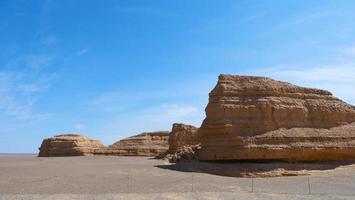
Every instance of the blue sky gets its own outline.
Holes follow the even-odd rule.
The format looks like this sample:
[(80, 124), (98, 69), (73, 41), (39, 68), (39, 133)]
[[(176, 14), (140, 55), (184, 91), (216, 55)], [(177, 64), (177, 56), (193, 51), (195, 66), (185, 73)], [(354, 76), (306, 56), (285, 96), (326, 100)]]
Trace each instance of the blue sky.
[(327, 89), (347, 102), (355, 104), (355, 1), (308, 1), (250, 1), (222, 0), (218, 1), (200, 0), (153, 1), (135, 0), (130, 1), (108, 0), (103, 1), (85, 0), (36, 1), (26, 0), (1, 0), (0, 6), (0, 152), (36, 152), (43, 138), (66, 132), (80, 133), (101, 140), (107, 145), (121, 138), (145, 131), (170, 130), (173, 122), (181, 122), (199, 126), (204, 118), (204, 109), (208, 100), (208, 93), (214, 86), (220, 73), (267, 76), (305, 86)]

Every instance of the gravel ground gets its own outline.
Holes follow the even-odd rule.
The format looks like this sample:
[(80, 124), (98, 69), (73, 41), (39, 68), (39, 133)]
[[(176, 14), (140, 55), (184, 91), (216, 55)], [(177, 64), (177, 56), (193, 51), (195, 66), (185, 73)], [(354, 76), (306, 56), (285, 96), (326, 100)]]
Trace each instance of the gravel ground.
[(199, 173), (192, 170), (175, 170), (169, 167), (160, 167), (169, 165), (163, 161), (142, 157), (114, 157), (108, 156), (41, 158), (25, 155), (8, 155), (0, 157), (0, 199), (132, 199), (256, 199), (285, 199), (289, 200), (296, 199), (355, 199), (355, 165), (349, 165), (330, 170), (314, 172), (309, 176), (292, 176), (272, 178), (242, 178), (221, 176), (205, 173)]

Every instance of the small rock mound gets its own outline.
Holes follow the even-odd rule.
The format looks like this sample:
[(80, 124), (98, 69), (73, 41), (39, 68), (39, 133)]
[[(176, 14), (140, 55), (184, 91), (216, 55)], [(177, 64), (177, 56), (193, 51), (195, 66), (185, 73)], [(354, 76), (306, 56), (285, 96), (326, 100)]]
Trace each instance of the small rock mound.
[(199, 159), (196, 157), (198, 150), (202, 149), (200, 144), (196, 144), (198, 145), (190, 145), (184, 146), (178, 149), (176, 152), (172, 153), (168, 153), (159, 157), (165, 160), (167, 160), (172, 163), (183, 162), (187, 162)]
[(51, 138), (44, 139), (39, 149), (40, 151), (38, 156), (43, 157), (66, 156), (82, 156), (100, 154), (100, 152), (104, 151), (105, 147), (99, 140), (94, 140), (89, 138), (85, 136), (82, 136), (78, 134), (61, 134), (63, 135), (58, 135)]

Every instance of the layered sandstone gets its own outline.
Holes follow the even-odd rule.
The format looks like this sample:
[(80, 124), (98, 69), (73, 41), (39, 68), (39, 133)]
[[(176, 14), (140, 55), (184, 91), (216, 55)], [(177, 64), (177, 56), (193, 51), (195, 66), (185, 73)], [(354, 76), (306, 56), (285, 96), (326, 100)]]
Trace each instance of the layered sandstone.
[(355, 147), (353, 140), (355, 133), (352, 125), (342, 126), (355, 121), (355, 107), (346, 103), (335, 97), (328, 91), (297, 86), (287, 83), (263, 77), (228, 75), (220, 75), (216, 87), (211, 91), (208, 104), (206, 108), (206, 117), (199, 131), (202, 148), (199, 153), (199, 160), (258, 160), (262, 159), (269, 160), (322, 160), (355, 159), (354, 151)]
[(169, 148), (168, 152), (172, 153), (177, 151), (177, 150), (181, 149), (186, 146), (190, 146), (194, 145), (199, 144), (199, 142), (197, 132), (198, 129), (196, 127), (189, 125), (188, 125), (176, 123), (173, 125), (171, 133), (169, 134), (169, 138), (168, 142), (169, 144)]
[(144, 133), (121, 140), (117, 142), (110, 146), (106, 151), (107, 155), (130, 156), (155, 156), (159, 154), (167, 151), (169, 147), (168, 143), (169, 133), (168, 131), (161, 131), (157, 132), (150, 132)]
[(44, 139), (39, 149), (40, 151), (38, 156), (43, 157), (66, 156), (80, 156), (100, 154), (105, 150), (105, 146), (98, 140), (94, 140), (87, 137), (76, 134), (64, 134), (62, 135), (58, 135), (51, 138)]

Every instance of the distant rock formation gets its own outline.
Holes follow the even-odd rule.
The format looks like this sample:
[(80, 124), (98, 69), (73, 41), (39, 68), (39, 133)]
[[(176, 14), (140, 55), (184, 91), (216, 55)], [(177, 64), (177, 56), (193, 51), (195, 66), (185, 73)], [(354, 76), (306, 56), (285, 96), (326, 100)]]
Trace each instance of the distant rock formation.
[(199, 143), (197, 132), (198, 129), (196, 127), (189, 125), (188, 125), (176, 123), (173, 125), (171, 133), (170, 132), (168, 143), (169, 141), (169, 148), (168, 152), (172, 153), (177, 151), (179, 149), (183, 148), (184, 146), (188, 146), (195, 145)]
[(51, 138), (44, 139), (39, 149), (40, 151), (38, 156), (43, 157), (66, 156), (80, 156), (100, 154), (105, 150), (105, 146), (98, 140), (94, 140), (87, 137), (76, 134), (64, 134), (62, 135), (58, 135)]
[(152, 132), (144, 133), (121, 140), (108, 147), (104, 146), (101, 142), (97, 140), (93, 140), (87, 137), (76, 134), (69, 134), (59, 135), (43, 140), (41, 147), (38, 149), (40, 150), (39, 155), (41, 157), (64, 156), (75, 156), (98, 155), (132, 156), (155, 156), (163, 152), (167, 152), (169, 145), (168, 146), (169, 131), (160, 131), (158, 132)]
[(209, 102), (206, 108), (206, 117), (199, 130), (199, 134), (202, 146), (198, 156), (200, 160), (296, 160), (303, 161), (332, 160), (355, 159), (355, 129), (349, 123), (355, 122), (355, 107), (346, 103), (335, 97), (328, 91), (297, 86), (287, 83), (263, 77), (228, 75), (220, 75), (217, 84), (210, 94)]
[(168, 143), (169, 133), (168, 131), (160, 131), (158, 132), (148, 132), (144, 133), (121, 140), (117, 142), (112, 145), (110, 145), (106, 151), (106, 155), (130, 156), (155, 156), (163, 152), (167, 151), (169, 147)]

